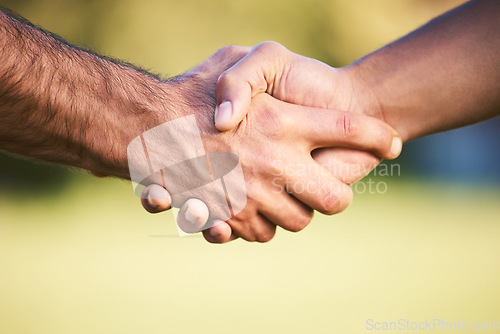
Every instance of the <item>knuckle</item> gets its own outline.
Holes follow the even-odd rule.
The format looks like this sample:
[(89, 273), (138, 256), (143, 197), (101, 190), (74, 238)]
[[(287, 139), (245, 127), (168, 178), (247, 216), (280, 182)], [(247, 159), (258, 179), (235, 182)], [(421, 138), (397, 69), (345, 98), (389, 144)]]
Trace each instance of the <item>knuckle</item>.
[(285, 50), (285, 47), (281, 44), (277, 42), (273, 41), (266, 41), (259, 44), (258, 44), (256, 48), (262, 51), (267, 52), (281, 52)]
[(266, 101), (262, 100), (261, 108), (251, 111), (257, 113), (258, 117), (266, 120), (262, 127), (263, 131), (273, 138), (283, 138), (287, 136), (294, 135), (294, 130), (297, 126), (296, 121), (290, 113), (286, 112), (279, 112), (279, 109), (274, 105), (270, 105), (271, 101)]
[(275, 133), (281, 137), (285, 137), (284, 136), (294, 132), (293, 129), (297, 128), (296, 127), (297, 121), (292, 115), (292, 113), (286, 112), (273, 112), (273, 118), (272, 116), (273, 123), (270, 123), (273, 125)]
[(343, 137), (347, 138), (351, 138), (352, 137), (356, 134), (358, 126), (357, 122), (352, 114), (348, 113), (342, 113), (342, 114), (338, 119), (336, 124), (337, 130), (341, 133)]

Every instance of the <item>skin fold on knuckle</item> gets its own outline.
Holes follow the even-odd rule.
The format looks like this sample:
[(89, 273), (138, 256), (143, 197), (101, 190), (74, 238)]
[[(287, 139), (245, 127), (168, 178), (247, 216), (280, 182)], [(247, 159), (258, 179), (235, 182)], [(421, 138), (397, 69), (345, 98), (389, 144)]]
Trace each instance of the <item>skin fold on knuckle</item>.
[(339, 133), (341, 134), (342, 138), (347, 139), (349, 139), (353, 137), (357, 134), (358, 126), (357, 121), (354, 116), (348, 113), (342, 113), (337, 120), (336, 124), (336, 128)]

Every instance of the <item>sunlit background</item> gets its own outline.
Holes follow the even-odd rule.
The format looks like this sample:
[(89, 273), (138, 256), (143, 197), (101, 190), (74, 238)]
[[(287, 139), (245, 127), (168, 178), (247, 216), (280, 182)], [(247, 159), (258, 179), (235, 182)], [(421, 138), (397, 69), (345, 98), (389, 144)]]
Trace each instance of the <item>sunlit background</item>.
[[(178, 238), (171, 212), (153, 216), (144, 212), (127, 181), (98, 179), (80, 171), (40, 164), (0, 154), (0, 334), (35, 333), (104, 333), (367, 333), (366, 320), (385, 321), (439, 319), (450, 322), (500, 322), (500, 149), (500, 123), (497, 119), (476, 126), (422, 139), (406, 145), (403, 156), (396, 161), (401, 171), (392, 176), (370, 176), (372, 185), (385, 193), (370, 193), (367, 178), (364, 187), (358, 187), (354, 203), (346, 212), (332, 217), (317, 215), (309, 227), (297, 234), (280, 231), (269, 244), (254, 244), (238, 241), (225, 245), (210, 245), (200, 237)], [(463, 1), (449, 0), (335, 0), (225, 1), (53, 0), (0, 0), (0, 4), (76, 44), (89, 47), (102, 54), (119, 58), (159, 73), (175, 75), (195, 66), (225, 44), (252, 45), (265, 40), (277, 40), (296, 53), (317, 58), (333, 66), (342, 66), (404, 34)]]

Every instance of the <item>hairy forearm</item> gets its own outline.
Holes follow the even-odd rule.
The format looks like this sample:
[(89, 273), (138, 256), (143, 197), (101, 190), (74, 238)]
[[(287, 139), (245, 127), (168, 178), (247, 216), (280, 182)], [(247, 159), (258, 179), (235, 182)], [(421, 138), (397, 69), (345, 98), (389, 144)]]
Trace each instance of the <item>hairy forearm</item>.
[(397, 130), (405, 141), (428, 134), (470, 124), (493, 117), (500, 113), (500, 2), (496, 0), (480, 0), (470, 2), (432, 21), (416, 31), (393, 43), (363, 58), (345, 69), (352, 75), (364, 111), (381, 117)]
[(26, 23), (20, 21), (0, 11), (0, 128), (0, 149), (26, 156), (83, 168), (100, 175), (111, 175), (128, 178), (126, 148), (131, 139), (157, 124), (178, 117), (174, 105), (183, 106), (181, 96), (176, 94), (176, 82), (163, 82), (140, 71), (74, 47)]

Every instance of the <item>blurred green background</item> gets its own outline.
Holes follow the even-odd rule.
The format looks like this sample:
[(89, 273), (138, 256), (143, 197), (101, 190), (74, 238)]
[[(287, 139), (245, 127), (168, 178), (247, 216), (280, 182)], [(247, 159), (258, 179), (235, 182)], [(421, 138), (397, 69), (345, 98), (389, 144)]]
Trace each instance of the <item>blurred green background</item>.
[[(250, 244), (239, 240), (226, 245), (209, 245), (200, 236), (178, 238), (171, 212), (152, 216), (143, 211), (128, 182), (111, 179), (98, 179), (79, 171), (0, 155), (0, 333), (122, 333), (364, 333), (367, 319), (382, 321), (441, 319), (450, 322), (500, 321), (500, 207), (498, 141), (486, 134), (498, 133), (498, 120), (459, 131), (432, 137), (406, 145), (405, 154), (395, 162), (401, 165), (400, 175), (370, 177), (385, 193), (358, 192), (350, 209), (334, 217), (317, 215), (310, 226), (297, 235), (281, 231), (269, 244)], [(125, 60), (157, 72), (174, 75), (192, 67), (226, 44), (253, 45), (264, 40), (277, 40), (293, 51), (341, 67), (415, 28), (463, 1), (426, 0), (232, 1), (46, 0), (1, 0), (0, 4), (76, 44), (90, 47), (97, 52)], [(464, 139), (473, 146), (455, 144)]]

